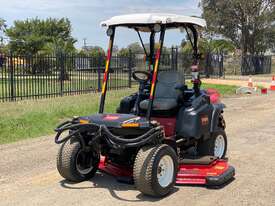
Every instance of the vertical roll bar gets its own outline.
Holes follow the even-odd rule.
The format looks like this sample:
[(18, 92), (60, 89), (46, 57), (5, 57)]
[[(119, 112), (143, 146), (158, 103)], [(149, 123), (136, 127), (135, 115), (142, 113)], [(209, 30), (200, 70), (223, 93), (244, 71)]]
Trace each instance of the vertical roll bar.
[[(189, 26), (189, 27), (193, 34), (193, 45), (192, 43), (193, 50), (193, 63), (191, 67), (192, 72), (192, 76), (193, 88), (196, 96), (199, 96), (200, 94), (200, 88), (201, 84), (199, 66), (199, 58), (200, 60), (198, 49), (198, 34), (196, 28), (192, 25)], [(192, 42), (191, 39), (189, 40)]]
[(106, 98), (107, 85), (109, 77), (109, 70), (111, 63), (112, 52), (114, 39), (115, 33), (115, 27), (112, 27), (113, 31), (111, 35), (110, 34), (109, 43), (108, 49), (106, 62), (104, 76), (103, 80), (102, 91), (100, 101), (99, 113), (103, 113), (104, 112), (105, 96)]
[(154, 99), (156, 86), (157, 82), (157, 78), (160, 61), (161, 54), (162, 50), (165, 33), (166, 28), (164, 27), (166, 26), (162, 26), (160, 35), (158, 47), (156, 52), (155, 57), (154, 67), (152, 80), (150, 93), (149, 102), (148, 108), (147, 111), (146, 117), (148, 121), (150, 120), (153, 103)]

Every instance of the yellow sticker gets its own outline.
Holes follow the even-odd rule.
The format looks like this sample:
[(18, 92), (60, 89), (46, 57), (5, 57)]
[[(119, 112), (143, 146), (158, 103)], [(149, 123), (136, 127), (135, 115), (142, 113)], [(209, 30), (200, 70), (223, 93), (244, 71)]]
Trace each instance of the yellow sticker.
[(206, 174), (208, 175), (206, 176), (214, 176), (218, 174), (216, 173), (214, 173), (210, 172)]
[(216, 166), (215, 169), (220, 170), (222, 170), (226, 167), (222, 166)]

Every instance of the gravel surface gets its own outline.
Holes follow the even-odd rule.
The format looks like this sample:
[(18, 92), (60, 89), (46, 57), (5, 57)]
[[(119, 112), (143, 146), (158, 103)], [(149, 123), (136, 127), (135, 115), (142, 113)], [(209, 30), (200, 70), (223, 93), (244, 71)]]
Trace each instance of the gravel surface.
[(45, 137), (29, 140), (7, 145), (0, 145), (0, 205), (24, 205), (28, 206), (37, 205), (51, 206), (56, 205), (60, 206), (65, 205), (106, 205), (110, 206), (141, 205), (166, 205), (180, 206), (189, 205), (195, 206), (214, 205), (262, 205), (266, 206), (275, 204), (275, 107), (275, 95), (271, 94), (267, 96), (255, 96), (235, 98), (225, 98), (224, 102), (228, 106), (225, 112), (225, 116), (227, 123), (227, 132), (229, 139), (229, 144), (228, 155), (230, 162), (236, 169), (236, 177), (234, 181), (221, 189), (215, 190), (202, 187), (183, 186), (175, 187), (173, 193), (167, 197), (162, 199), (150, 198), (142, 195), (135, 190), (134, 186), (118, 183), (110, 176), (103, 174), (98, 174), (93, 180), (75, 184), (68, 183), (61, 178), (57, 172), (55, 162), (58, 146), (54, 144), (53, 137)]
[[(248, 78), (247, 80), (245, 79), (203, 79), (203, 83), (217, 84), (226, 85), (240, 86), (247, 87), (248, 85)], [(253, 84), (254, 88), (256, 86), (261, 86), (266, 88), (270, 88), (271, 82), (271, 77), (268, 81), (265, 77), (265, 80), (259, 79), (254, 79), (254, 76), (252, 79)]]

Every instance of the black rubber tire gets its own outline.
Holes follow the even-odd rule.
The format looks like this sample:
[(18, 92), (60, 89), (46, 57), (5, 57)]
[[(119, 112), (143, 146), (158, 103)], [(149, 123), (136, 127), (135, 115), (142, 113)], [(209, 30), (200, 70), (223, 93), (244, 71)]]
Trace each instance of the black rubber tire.
[[(176, 177), (178, 169), (178, 163), (177, 156), (173, 148), (165, 144), (161, 144), (163, 145), (158, 145), (154, 147), (150, 147), (146, 146), (141, 148), (138, 153), (135, 160), (133, 171), (133, 176), (136, 188), (144, 194), (156, 197), (162, 197), (167, 195), (171, 191), (174, 186), (176, 181)], [(171, 182), (167, 187), (163, 187), (159, 184), (157, 176), (158, 165), (161, 159), (164, 155), (168, 155), (172, 158), (174, 165), (174, 171), (173, 178)]]
[(221, 159), (225, 157), (227, 150), (227, 138), (226, 134), (224, 130), (219, 130), (221, 131), (214, 132), (209, 139), (203, 141), (203, 140), (198, 142), (197, 149), (198, 155), (201, 156), (205, 156), (207, 155), (214, 156), (214, 151), (216, 138), (220, 135), (222, 135), (224, 139), (225, 143), (225, 146), (223, 154), (220, 158), (222, 158)]
[(57, 156), (57, 169), (61, 176), (65, 178), (67, 180), (74, 182), (80, 182), (92, 178), (95, 174), (98, 168), (100, 158), (99, 155), (91, 155), (93, 159), (93, 168), (90, 172), (86, 174), (82, 174), (78, 172), (76, 165), (76, 159), (78, 154), (81, 150), (81, 146), (79, 141), (75, 138), (72, 138), (63, 143), (59, 149)]

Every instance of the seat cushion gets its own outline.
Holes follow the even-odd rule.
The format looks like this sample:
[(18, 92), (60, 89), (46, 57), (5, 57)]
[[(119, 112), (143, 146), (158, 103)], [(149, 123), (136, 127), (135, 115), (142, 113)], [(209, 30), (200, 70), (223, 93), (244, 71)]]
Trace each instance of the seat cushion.
[[(173, 109), (177, 107), (177, 100), (173, 98), (156, 98), (153, 103), (153, 111), (168, 111)], [(148, 99), (140, 102), (140, 108), (143, 110), (147, 110), (149, 104), (149, 100)]]

